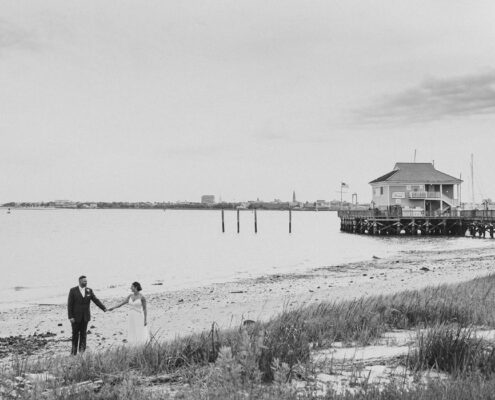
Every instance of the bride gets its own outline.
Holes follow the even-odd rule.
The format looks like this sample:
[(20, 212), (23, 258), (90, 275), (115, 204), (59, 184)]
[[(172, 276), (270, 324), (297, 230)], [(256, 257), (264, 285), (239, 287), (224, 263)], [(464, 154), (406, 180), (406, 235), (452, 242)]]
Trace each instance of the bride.
[(145, 297), (140, 293), (142, 288), (139, 282), (133, 282), (130, 288), (132, 292), (126, 299), (119, 304), (108, 309), (109, 312), (128, 303), (129, 308), (128, 319), (128, 338), (127, 340), (128, 344), (135, 346), (145, 344), (149, 339), (149, 334), (147, 324), (147, 306)]

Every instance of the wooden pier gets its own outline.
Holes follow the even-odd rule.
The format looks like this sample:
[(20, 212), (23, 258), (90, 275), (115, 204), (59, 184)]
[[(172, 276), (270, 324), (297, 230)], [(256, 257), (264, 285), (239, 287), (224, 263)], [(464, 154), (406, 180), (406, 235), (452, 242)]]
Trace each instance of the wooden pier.
[(495, 220), (495, 210), (466, 210), (449, 212), (441, 215), (437, 214), (427, 215), (415, 214), (403, 215), (401, 208), (391, 208), (385, 211), (376, 209), (372, 210), (342, 210), (338, 212), (341, 223), (341, 231), (350, 233), (374, 235), (428, 235), (461, 236), (469, 235), (474, 237), (489, 238), (494, 238)]

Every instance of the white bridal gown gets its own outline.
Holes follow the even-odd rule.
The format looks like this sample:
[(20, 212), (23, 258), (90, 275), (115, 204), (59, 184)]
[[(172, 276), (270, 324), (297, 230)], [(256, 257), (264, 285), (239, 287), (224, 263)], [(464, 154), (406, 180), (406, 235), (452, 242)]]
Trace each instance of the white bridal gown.
[(130, 296), (128, 306), (129, 304), (128, 323), (128, 345), (141, 345), (146, 343), (149, 339), (149, 335), (148, 331), (147, 326), (144, 326), (144, 318), (142, 302), (141, 297), (134, 300)]

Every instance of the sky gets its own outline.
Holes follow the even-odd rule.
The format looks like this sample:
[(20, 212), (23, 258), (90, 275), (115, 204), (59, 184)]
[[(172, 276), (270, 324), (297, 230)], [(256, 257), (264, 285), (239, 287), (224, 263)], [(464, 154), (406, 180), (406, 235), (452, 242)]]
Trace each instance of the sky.
[(465, 180), (463, 195), (471, 197), (470, 158), (473, 153), (475, 201), (495, 197), (493, 155), (495, 147), (495, 2), (446, 0), (423, 1), (381, 0), (312, 1), (236, 0), (103, 0), (0, 0), (0, 202), (66, 199), (81, 201), (199, 201), (202, 194), (211, 194), (226, 201), (291, 199), (294, 190), (299, 201), (338, 198), (341, 181), (350, 185), (343, 198), (349, 200), (355, 192), (360, 202), (370, 201), (371, 189), (368, 182), (392, 170), (395, 162), (412, 162), (416, 150), (416, 162), (434, 162), (437, 169)]

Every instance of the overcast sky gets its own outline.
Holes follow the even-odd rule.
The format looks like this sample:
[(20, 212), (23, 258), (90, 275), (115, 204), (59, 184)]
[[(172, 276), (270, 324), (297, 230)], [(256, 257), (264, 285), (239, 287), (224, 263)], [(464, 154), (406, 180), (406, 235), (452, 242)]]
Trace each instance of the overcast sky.
[(225, 200), (290, 199), (294, 189), (299, 200), (336, 199), (341, 180), (349, 184), (351, 193), (357, 191), (360, 201), (370, 201), (371, 191), (368, 182), (391, 170), (396, 162), (411, 162), (416, 148), (418, 162), (434, 162), (439, 170), (465, 179), (463, 195), (470, 197), (469, 160), (475, 154), (475, 199), (495, 198), (494, 158), (495, 132), (495, 2), (443, 0), (415, 1), (386, 0), (372, 1), (217, 0), (213, 1), (49, 0), (0, 0), (0, 202), (50, 200), (54, 199), (152, 201), (200, 200), (201, 194), (213, 194)]

